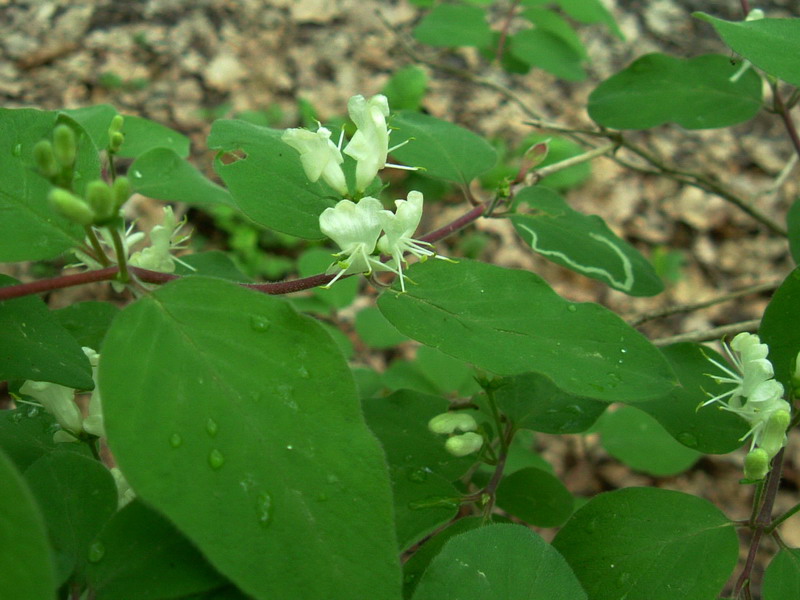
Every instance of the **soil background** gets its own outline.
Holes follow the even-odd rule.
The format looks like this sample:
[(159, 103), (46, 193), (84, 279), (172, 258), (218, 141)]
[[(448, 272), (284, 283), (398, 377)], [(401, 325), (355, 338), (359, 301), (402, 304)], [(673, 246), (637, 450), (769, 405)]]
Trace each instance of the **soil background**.
[[(205, 142), (212, 120), (252, 111), (280, 110), (283, 116), (277, 127), (297, 126), (299, 99), (310, 100), (322, 121), (343, 114), (349, 96), (378, 94), (394, 72), (415, 62), (401, 42), (425, 12), (404, 0), (254, 0), (40, 1), (0, 0), (0, 96), (5, 107), (70, 108), (110, 102), (121, 112), (151, 118), (191, 136), (195, 164), (213, 178)], [(482, 221), (475, 225), (492, 239), (486, 253), (495, 263), (537, 271), (567, 299), (604, 303), (630, 320), (646, 311), (703, 300), (760, 283), (779, 282), (792, 267), (786, 242), (722, 199), (665, 178), (641, 175), (624, 169), (608, 158), (595, 160), (591, 181), (566, 194), (573, 208), (602, 216), (614, 230), (649, 255), (657, 245), (683, 253), (681, 278), (655, 299), (631, 299), (532, 255), (520, 243), (505, 220)], [(578, 28), (591, 58), (586, 82), (566, 83), (536, 69), (525, 75), (509, 75), (490, 65), (472, 49), (444, 50), (413, 46), (425, 60), (430, 83), (422, 106), (427, 112), (492, 138), (501, 137), (513, 145), (532, 132), (520, 107), (498, 92), (430, 64), (462, 69), (505, 86), (547, 120), (573, 127), (591, 127), (585, 108), (587, 97), (596, 84), (644, 53), (660, 51), (686, 57), (712, 52), (729, 53), (708, 25), (690, 16), (697, 9), (728, 19), (742, 18), (738, 0), (606, 0), (626, 38), (623, 42), (597, 24)], [(631, 135), (639, 142), (648, 143), (676, 165), (712, 174), (781, 224), (791, 201), (798, 196), (797, 167), (779, 189), (767, 192), (793, 153), (778, 117), (763, 112), (750, 123), (723, 130), (687, 131), (670, 125)], [(677, 477), (658, 479), (635, 473), (608, 456), (593, 436), (540, 436), (537, 445), (573, 493), (584, 496), (629, 485), (649, 485), (681, 490), (710, 499), (735, 520), (749, 517), (752, 488), (740, 485), (742, 454), (703, 458), (689, 472)], [(701, 310), (647, 322), (641, 330), (653, 339), (760, 318), (771, 294), (768, 290)], [(795, 435), (788, 449), (784, 483), (775, 510), (787, 509), (798, 501), (800, 448)], [(457, 197), (435, 209), (427, 221), (431, 230), (464, 210)], [(795, 0), (777, 0), (759, 5), (771, 16), (800, 16), (800, 7)], [(71, 302), (80, 294), (103, 299), (113, 297), (106, 287), (93, 287), (48, 298), (53, 306)], [(800, 547), (800, 518), (787, 522), (781, 532), (789, 546)], [(145, 224), (159, 204), (139, 196), (132, 205)], [(494, 20), (499, 24), (509, 3), (498, 3)], [(363, 357), (373, 365), (380, 357)]]

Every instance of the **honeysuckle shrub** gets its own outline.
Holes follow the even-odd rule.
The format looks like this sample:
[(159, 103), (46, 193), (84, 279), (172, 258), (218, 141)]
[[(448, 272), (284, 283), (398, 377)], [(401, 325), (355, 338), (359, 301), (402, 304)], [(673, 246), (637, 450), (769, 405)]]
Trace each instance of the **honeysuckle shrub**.
[[(647, 255), (615, 233), (600, 217), (575, 211), (559, 191), (589, 177), (588, 162), (603, 155), (632, 168), (701, 188), (737, 205), (800, 259), (800, 203), (775, 216), (704, 173), (683, 170), (629, 138), (628, 130), (721, 128), (741, 124), (768, 110), (781, 120), (797, 155), (800, 147), (795, 121), (800, 75), (800, 20), (773, 17), (742, 2), (742, 20), (728, 21), (698, 13), (721, 36), (720, 54), (681, 58), (649, 53), (595, 86), (586, 108), (596, 127), (582, 130), (531, 119), (540, 131), (520, 153), (418, 109), (424, 96), (425, 73), (413, 66), (398, 72), (382, 94), (354, 94), (346, 107), (351, 123), (276, 130), (240, 120), (216, 120), (206, 143), (216, 153), (214, 181), (188, 161), (189, 140), (174, 130), (105, 105), (66, 110), (0, 109), (0, 259), (7, 263), (44, 262), (71, 267), (57, 277), (23, 282), (0, 275), (0, 375), (12, 400), (0, 420), (0, 597), (19, 600), (78, 599), (482, 600), (486, 599), (697, 600), (726, 597), (796, 598), (800, 587), (800, 550), (783, 543), (779, 528), (800, 506), (777, 515), (774, 506), (800, 385), (800, 269), (785, 273), (754, 333), (744, 324), (729, 326), (724, 355), (694, 340), (657, 345), (605, 306), (563, 299), (538, 274), (477, 260), (453, 244), (443, 257), (436, 244), (485, 218), (509, 219), (523, 244), (542, 257), (629, 296), (657, 296), (665, 287)], [(600, 22), (622, 37), (614, 19), (599, 0), (511, 2), (438, 3), (424, 13), (413, 34), (419, 43), (441, 47), (478, 46), (492, 64), (513, 74), (541, 68), (565, 80), (586, 79), (589, 56), (574, 28)], [(751, 514), (728, 514), (702, 497), (658, 487), (633, 487), (577, 499), (534, 448), (535, 432), (559, 435), (598, 433), (608, 453), (633, 469), (658, 477), (683, 472), (705, 454), (736, 454), (742, 461), (742, 494), (754, 493)], [(188, 205), (229, 215), (295, 242), (298, 279), (254, 283), (221, 251), (189, 251), (191, 231), (182, 215)], [(355, 361), (352, 341), (338, 328), (338, 315), (360, 298), (354, 328), (366, 352), (416, 346), (415, 360), (396, 359), (381, 373)], [(115, 302), (80, 302), (52, 311), (38, 294), (103, 280), (116, 291)], [(464, 198), (463, 213), (428, 232), (418, 230), (426, 208), (453, 190)], [(124, 209), (133, 192), (164, 201), (163, 221), (145, 233)], [(740, 529), (747, 529), (747, 560), (737, 567)], [(397, 167), (411, 172), (389, 186), (382, 170)], [(759, 548), (771, 555), (765, 573), (755, 563)], [(791, 160), (777, 183), (798, 177)]]

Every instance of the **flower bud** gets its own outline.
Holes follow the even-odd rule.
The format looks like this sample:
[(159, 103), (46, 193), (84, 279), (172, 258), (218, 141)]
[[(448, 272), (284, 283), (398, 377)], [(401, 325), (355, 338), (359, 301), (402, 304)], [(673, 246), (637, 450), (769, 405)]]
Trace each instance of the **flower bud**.
[(790, 413), (786, 410), (777, 410), (769, 416), (759, 440), (759, 447), (763, 449), (768, 455), (770, 459), (775, 456), (786, 443), (786, 431), (791, 419)]
[(33, 381), (28, 380), (20, 388), (20, 393), (28, 395), (41, 404), (48, 413), (52, 414), (63, 429), (72, 433), (80, 433), (82, 426), (82, 416), (74, 400), (74, 390), (54, 383)]
[(101, 180), (97, 180), (89, 183), (86, 188), (86, 197), (89, 207), (94, 211), (95, 215), (94, 224), (103, 225), (116, 215), (114, 199), (113, 200), (112, 191), (108, 184)]
[(437, 434), (451, 434), (457, 431), (464, 432), (469, 432), (477, 430), (477, 424), (473, 416), (467, 413), (461, 412), (447, 412), (434, 417), (428, 422), (428, 427), (431, 432)]
[(54, 142), (53, 142), (55, 157), (62, 167), (71, 168), (74, 164), (76, 157), (77, 149), (77, 145), (75, 133), (71, 127), (65, 124), (60, 124), (54, 130), (53, 134)]
[(121, 132), (124, 122), (124, 117), (118, 114), (113, 117), (109, 127), (108, 132), (109, 136), (113, 135), (112, 134)]
[(95, 213), (82, 199), (61, 188), (55, 188), (50, 191), (48, 198), (49, 203), (53, 210), (60, 215), (74, 222), (84, 226), (91, 225), (95, 218)]
[(767, 452), (761, 448), (756, 448), (748, 453), (745, 458), (744, 465), (744, 474), (746, 479), (752, 481), (757, 481), (763, 479), (769, 471), (770, 467), (770, 458)]
[(59, 168), (55, 158), (52, 144), (47, 140), (41, 140), (33, 147), (33, 158), (39, 173), (45, 177), (51, 178), (58, 174)]
[(447, 439), (445, 443), (445, 449), (451, 454), (457, 457), (462, 457), (480, 450), (483, 444), (483, 438), (480, 434), (473, 432), (469, 432), (459, 435), (453, 436)]
[(120, 209), (129, 198), (131, 194), (131, 186), (128, 178), (123, 176), (118, 176), (114, 181), (112, 185), (112, 191), (115, 209), (115, 213)]
[(119, 132), (115, 132), (110, 134), (109, 139), (109, 148), (110, 152), (114, 153), (118, 152), (124, 141), (124, 135)]

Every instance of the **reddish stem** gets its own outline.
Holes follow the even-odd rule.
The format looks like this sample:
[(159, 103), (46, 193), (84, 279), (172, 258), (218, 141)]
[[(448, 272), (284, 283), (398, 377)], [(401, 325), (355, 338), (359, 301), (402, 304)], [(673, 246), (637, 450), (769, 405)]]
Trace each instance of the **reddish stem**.
[[(0, 301), (90, 283), (114, 279), (119, 271), (117, 265), (106, 268), (15, 285), (0, 288)], [(242, 283), (242, 286), (272, 295), (280, 295), (309, 289), (329, 283), (335, 276), (326, 274), (319, 274), (313, 276), (287, 281), (260, 283)], [(439, 241), (480, 218), (488, 208), (488, 204), (482, 203), (450, 223), (420, 238), (421, 241), (432, 243)], [(182, 276), (159, 272), (129, 266), (130, 272), (140, 281), (153, 284), (163, 284)]]

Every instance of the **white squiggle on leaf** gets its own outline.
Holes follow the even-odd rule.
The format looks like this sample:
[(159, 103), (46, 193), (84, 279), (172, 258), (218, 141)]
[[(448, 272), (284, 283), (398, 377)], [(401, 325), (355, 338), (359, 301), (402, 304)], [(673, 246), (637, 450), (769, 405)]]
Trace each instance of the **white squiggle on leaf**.
[(615, 254), (620, 258), (625, 276), (624, 281), (619, 281), (608, 271), (599, 267), (579, 264), (561, 251), (543, 249), (537, 246), (538, 237), (535, 231), (522, 224), (516, 224), (531, 235), (530, 245), (533, 250), (543, 255), (557, 257), (563, 261), (572, 268), (587, 275), (599, 275), (605, 278), (614, 287), (623, 291), (628, 292), (632, 289), (634, 282), (633, 270), (631, 261), (613, 241), (598, 234), (588, 233), (589, 237), (610, 247)]

